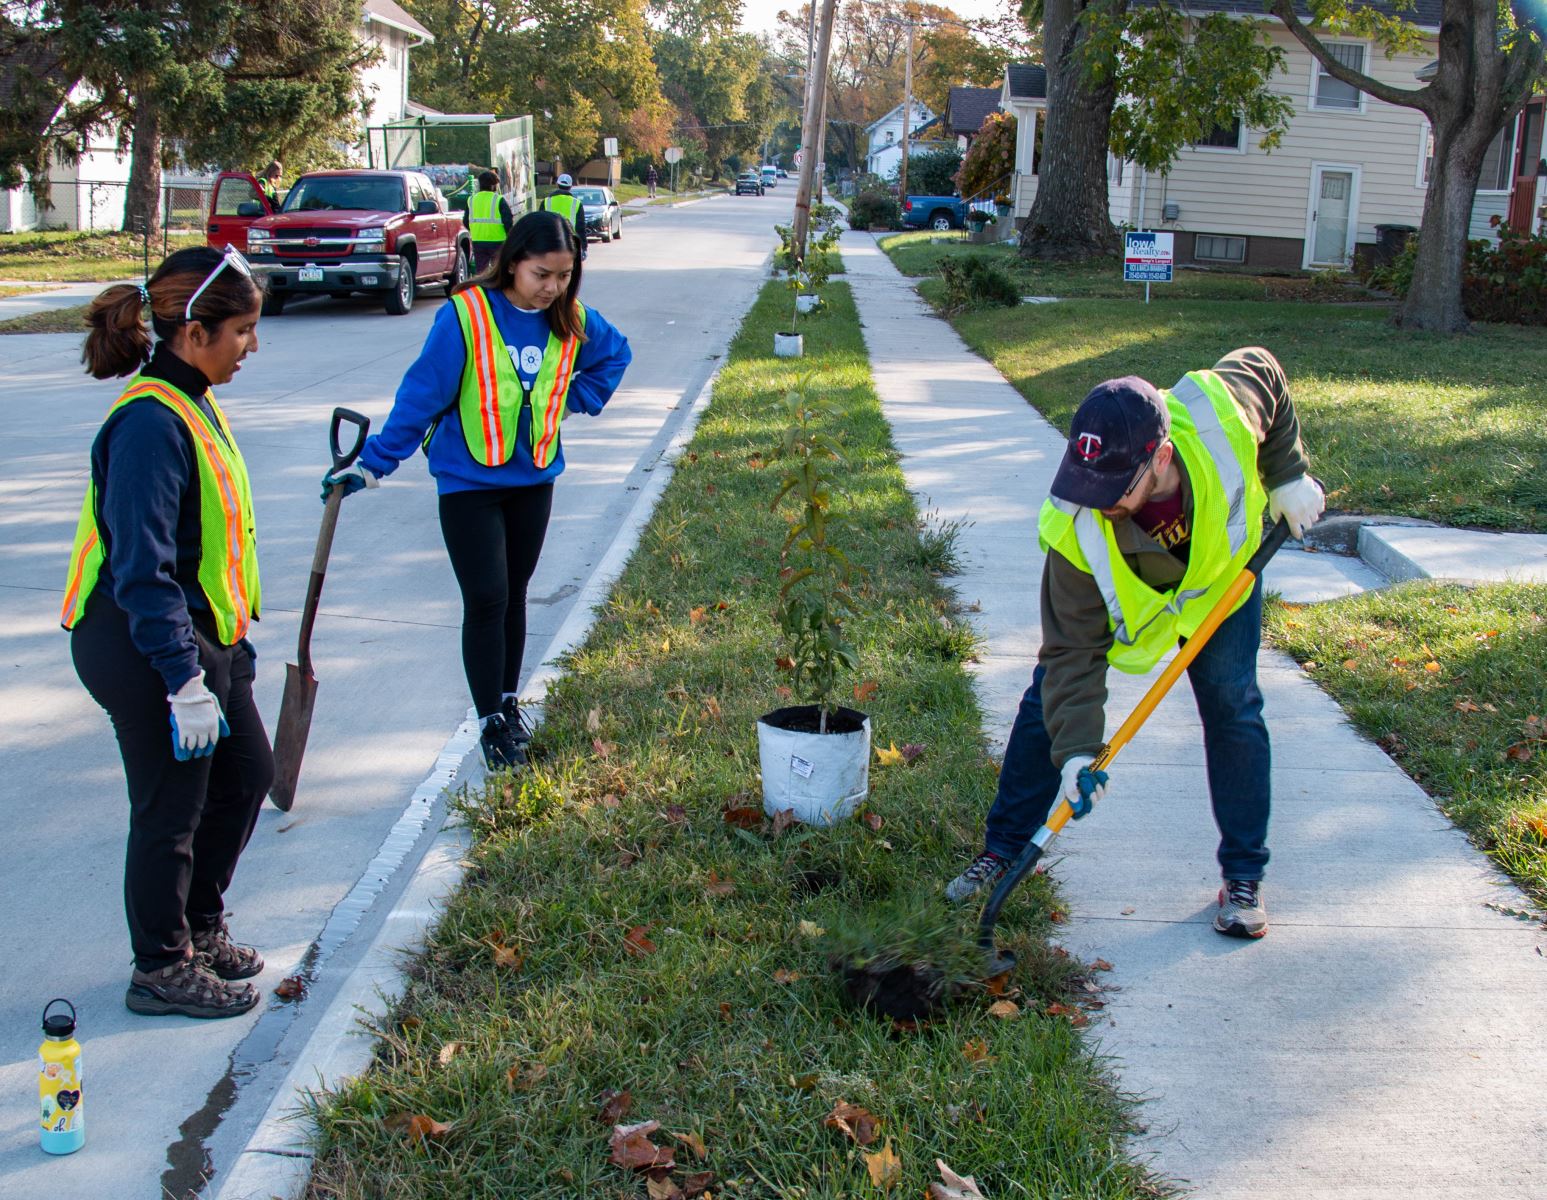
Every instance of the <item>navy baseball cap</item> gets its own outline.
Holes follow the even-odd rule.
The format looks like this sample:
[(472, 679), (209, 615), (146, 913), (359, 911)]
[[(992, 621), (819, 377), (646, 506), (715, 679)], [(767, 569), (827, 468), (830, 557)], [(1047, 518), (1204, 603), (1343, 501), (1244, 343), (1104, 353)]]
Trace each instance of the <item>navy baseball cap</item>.
[(1050, 489), (1055, 498), (1084, 507), (1100, 509), (1115, 507), (1132, 485), (1141, 470), (1170, 433), (1170, 415), (1156, 387), (1139, 377), (1129, 376), (1103, 382), (1089, 393), (1074, 415), (1066, 452)]

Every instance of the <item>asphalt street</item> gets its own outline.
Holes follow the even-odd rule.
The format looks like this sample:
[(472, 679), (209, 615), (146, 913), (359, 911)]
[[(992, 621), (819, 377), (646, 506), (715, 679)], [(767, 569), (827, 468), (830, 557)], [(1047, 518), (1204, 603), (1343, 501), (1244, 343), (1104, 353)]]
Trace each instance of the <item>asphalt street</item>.
[[(242, 1019), (215, 1021), (136, 1017), (122, 1006), (131, 963), (120, 897), (127, 812), (121, 766), (107, 720), (76, 680), (58, 613), (91, 441), (120, 385), (84, 377), (74, 335), (0, 337), (0, 408), (8, 435), (0, 444), (0, 806), (5, 832), (0, 848), (0, 1196), (179, 1198), (218, 1174), (266, 1109), (293, 1049), (353, 958), (350, 944), (335, 948), (293, 1019), (277, 1019), (273, 987), (302, 963), (341, 899), (356, 883), (469, 705), (459, 657), (460, 602), (439, 532), (433, 483), (417, 457), (375, 491), (349, 499), (340, 518), (313, 647), (319, 695), (295, 809), (288, 815), (266, 806), (228, 898), (234, 934), (264, 951), (266, 1003)], [(629, 219), (620, 242), (592, 247), (581, 295), (631, 338), (635, 363), (603, 416), (565, 422), (566, 458), (543, 557), (532, 585), (526, 674), (565, 618), (693, 397), (716, 366), (765, 273), (774, 222), (789, 220), (791, 190), (759, 197), (721, 198)], [(219, 394), (252, 473), (266, 609), (256, 631), (259, 703), (272, 733), (316, 536), (328, 417), (335, 404), (356, 408), (379, 424), (442, 299), (428, 294), (407, 317), (389, 317), (367, 300), (301, 302), (260, 324), (260, 351)], [(40, 1014), (50, 997), (67, 996), (80, 1012), (88, 1138), (82, 1152), (56, 1161), (38, 1151), (35, 1084)], [(410, 872), (433, 828), (405, 856), (399, 875)], [(392, 901), (394, 880), (382, 881), (377, 908)], [(354, 939), (368, 937), (373, 913), (365, 912)]]

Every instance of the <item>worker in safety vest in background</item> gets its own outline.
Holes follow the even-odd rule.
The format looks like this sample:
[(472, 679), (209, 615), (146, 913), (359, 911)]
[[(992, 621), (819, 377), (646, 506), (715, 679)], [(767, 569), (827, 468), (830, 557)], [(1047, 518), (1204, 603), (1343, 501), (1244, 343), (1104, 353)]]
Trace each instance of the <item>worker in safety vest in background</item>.
[(555, 181), (555, 190), (546, 197), (542, 206), (544, 210), (558, 213), (567, 220), (575, 234), (583, 261), (587, 254), (586, 220), (583, 205), (572, 193), (573, 179), (569, 174), (560, 174)]
[[(1262, 541), (1264, 509), (1299, 539), (1324, 510), (1324, 492), (1311, 477), (1284, 371), (1269, 351), (1250, 347), (1232, 352), (1208, 370), (1190, 372), (1166, 392), (1135, 376), (1106, 381), (1089, 394), (1075, 413), (1065, 455), (1040, 513), (1039, 539), (1046, 556), (1041, 588), (1042, 643), (1032, 681), (1021, 701), (986, 824), (984, 851), (945, 889), (948, 900), (962, 901), (998, 883), (1061, 798), (1081, 815), (1090, 808), (1078, 785), (1103, 745), (1108, 666), (1133, 674), (1147, 674), (1179, 641), (1190, 637)], [(1222, 934), (1258, 939), (1268, 931), (1260, 885), (1269, 856), (1270, 746), (1255, 672), (1263, 617), (1260, 579), (1187, 668), (1202, 722), (1209, 788), (1219, 837), (1218, 859), (1224, 882), (1218, 895), (1213, 927)], [(1106, 775), (1097, 771), (1092, 800), (1106, 794)]]
[(478, 176), (479, 189), (470, 197), (463, 221), (471, 234), (474, 274), (481, 274), (491, 265), (500, 246), (514, 224), (514, 218), (508, 202), (498, 189), (499, 178), (493, 170), (483, 170)]

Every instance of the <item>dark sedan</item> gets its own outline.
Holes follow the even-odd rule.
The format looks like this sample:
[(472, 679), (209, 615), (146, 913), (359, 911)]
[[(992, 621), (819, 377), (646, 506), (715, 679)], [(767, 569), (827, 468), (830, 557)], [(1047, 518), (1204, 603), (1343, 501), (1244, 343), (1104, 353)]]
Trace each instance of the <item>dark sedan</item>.
[(593, 186), (578, 186), (573, 189), (573, 194), (584, 207), (588, 239), (607, 242), (622, 238), (622, 220), (620, 207), (610, 188)]
[(739, 174), (737, 178), (735, 192), (736, 196), (745, 195), (764, 195), (764, 187), (760, 178), (756, 172), (747, 171)]

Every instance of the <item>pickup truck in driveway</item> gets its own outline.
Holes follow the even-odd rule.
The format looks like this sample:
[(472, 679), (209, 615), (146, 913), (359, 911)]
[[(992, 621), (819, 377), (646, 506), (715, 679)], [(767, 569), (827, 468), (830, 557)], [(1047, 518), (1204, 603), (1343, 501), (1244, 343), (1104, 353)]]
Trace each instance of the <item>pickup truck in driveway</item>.
[(993, 207), (992, 202), (968, 202), (957, 196), (909, 195), (904, 201), (902, 207), (902, 221), (905, 227), (916, 229), (930, 229), (941, 231), (963, 228), (969, 210), (986, 212), (992, 219)]
[(357, 292), (380, 293), (387, 312), (398, 316), (410, 311), (420, 286), (445, 286), (448, 292), (467, 278), (471, 259), (470, 240), (458, 214), (449, 211), (444, 199), (425, 174), (407, 170), (336, 170), (305, 174), (291, 186), (277, 212), (250, 175), (226, 172), (216, 180), (207, 232), (208, 244), (221, 248), (230, 243), (245, 251), (255, 274), (267, 280), (264, 314), (277, 316), (294, 295), (322, 294), (343, 298)]

